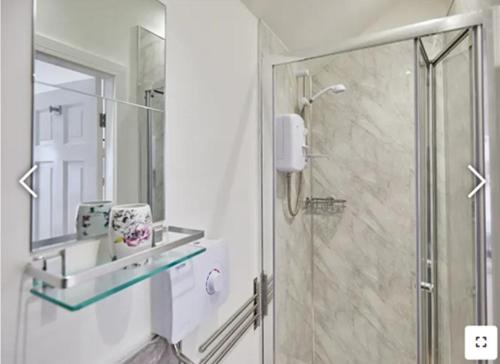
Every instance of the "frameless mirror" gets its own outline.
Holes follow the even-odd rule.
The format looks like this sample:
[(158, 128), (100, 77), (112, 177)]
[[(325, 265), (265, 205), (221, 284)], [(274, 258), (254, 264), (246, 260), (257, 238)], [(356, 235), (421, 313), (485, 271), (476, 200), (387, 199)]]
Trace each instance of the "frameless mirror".
[(165, 6), (157, 0), (36, 0), (33, 45), (33, 163), (37, 165), (32, 184), (37, 195), (32, 204), (32, 251), (52, 245), (75, 241), (85, 237), (77, 236), (75, 220), (78, 208), (85, 202), (108, 201), (113, 204), (149, 203), (154, 221), (164, 221), (164, 175), (163, 162), (165, 123), (164, 109), (165, 61)]

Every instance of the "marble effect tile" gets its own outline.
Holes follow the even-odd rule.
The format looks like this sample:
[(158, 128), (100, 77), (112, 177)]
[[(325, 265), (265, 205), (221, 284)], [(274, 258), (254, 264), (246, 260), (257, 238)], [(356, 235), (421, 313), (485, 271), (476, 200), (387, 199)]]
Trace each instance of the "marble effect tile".
[[(285, 176), (278, 173), (276, 177), (275, 224), (275, 262), (274, 271), (275, 287), (274, 304), (276, 308), (274, 333), (276, 338), (275, 359), (275, 364), (312, 364), (313, 356), (313, 336), (312, 275), (312, 255), (311, 216), (306, 214), (302, 211), (294, 218), (290, 217), (287, 209), (286, 180)], [(276, 113), (290, 113), (297, 112), (297, 80), (295, 76), (295, 65), (288, 65), (276, 68)], [(261, 53), (274, 54), (283, 53), (284, 49), (279, 40), (267, 27), (261, 27), (260, 32)], [(311, 173), (308, 167), (304, 172), (303, 197), (310, 194), (310, 180), (307, 176)], [(292, 196), (296, 196), (295, 183), (292, 188)]]
[(330, 216), (313, 216), (313, 293), (315, 344), (314, 363), (414, 363), (416, 359), (415, 248), (415, 229), (414, 134), (412, 97), (412, 47), (411, 41), (340, 55), (313, 76), (315, 91), (334, 83), (344, 83), (348, 89), (344, 94), (320, 98), (313, 106), (312, 140), (315, 151), (329, 155), (329, 159), (315, 160), (313, 164), (313, 189), (316, 196), (331, 196), (347, 200), (347, 206), (343, 213)]

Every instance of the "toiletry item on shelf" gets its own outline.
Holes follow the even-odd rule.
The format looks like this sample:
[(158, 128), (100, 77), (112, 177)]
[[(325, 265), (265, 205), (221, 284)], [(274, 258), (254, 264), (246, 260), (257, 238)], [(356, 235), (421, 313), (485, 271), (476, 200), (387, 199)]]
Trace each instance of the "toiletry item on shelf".
[(83, 202), (78, 205), (76, 220), (76, 231), (77, 239), (81, 240), (93, 238), (107, 234), (109, 219), (109, 215), (112, 205), (112, 201), (94, 201), (92, 202)]
[(162, 224), (160, 225), (158, 225), (154, 226), (153, 231), (153, 244), (154, 246), (161, 245), (164, 241), (165, 234), (163, 233), (168, 229)]
[(150, 248), (153, 240), (153, 229), (151, 209), (148, 204), (127, 204), (121, 205), (113, 206), (110, 213), (109, 230), (109, 236), (114, 256), (118, 259), (138, 252)]

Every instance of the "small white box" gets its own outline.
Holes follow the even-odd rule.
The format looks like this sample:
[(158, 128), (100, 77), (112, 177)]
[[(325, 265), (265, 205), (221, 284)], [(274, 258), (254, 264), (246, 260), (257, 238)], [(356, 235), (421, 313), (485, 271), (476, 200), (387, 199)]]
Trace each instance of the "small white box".
[(496, 360), (498, 355), (497, 330), (497, 326), (465, 326), (465, 359), (470, 360)]
[(276, 116), (275, 125), (275, 153), (276, 169), (281, 172), (296, 172), (301, 171), (305, 168), (307, 157), (307, 149), (306, 140), (307, 130), (303, 118), (297, 114), (285, 114)]
[(196, 244), (206, 248), (206, 251), (181, 264), (154, 276), (151, 281), (152, 311), (152, 332), (166, 338), (169, 343), (174, 344), (178, 343), (195, 330), (204, 322), (216, 318), (219, 307), (227, 300), (229, 293), (229, 257), (226, 243), (222, 240), (210, 240), (206, 239)]

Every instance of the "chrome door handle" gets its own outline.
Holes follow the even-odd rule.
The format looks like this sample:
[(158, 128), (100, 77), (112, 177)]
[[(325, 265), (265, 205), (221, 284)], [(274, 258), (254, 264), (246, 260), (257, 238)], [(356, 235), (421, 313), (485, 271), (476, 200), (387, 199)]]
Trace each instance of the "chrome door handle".
[(432, 283), (426, 282), (420, 282), (420, 288), (427, 292), (432, 293), (434, 288), (434, 285)]

